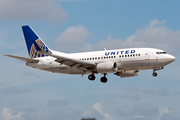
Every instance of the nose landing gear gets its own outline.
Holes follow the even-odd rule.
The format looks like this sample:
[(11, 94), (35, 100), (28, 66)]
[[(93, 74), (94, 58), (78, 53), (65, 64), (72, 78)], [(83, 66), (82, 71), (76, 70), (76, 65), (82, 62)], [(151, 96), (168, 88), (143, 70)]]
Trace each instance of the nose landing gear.
[(162, 66), (158, 67), (153, 68), (153, 74), (152, 74), (155, 78), (157, 75), (157, 73), (155, 71), (164, 69), (164, 67)]
[(157, 72), (156, 74), (155, 70), (153, 70), (153, 74), (152, 74), (155, 78), (157, 76)]
[(154, 71), (152, 75), (155, 77), (157, 76), (157, 73), (155, 72)]

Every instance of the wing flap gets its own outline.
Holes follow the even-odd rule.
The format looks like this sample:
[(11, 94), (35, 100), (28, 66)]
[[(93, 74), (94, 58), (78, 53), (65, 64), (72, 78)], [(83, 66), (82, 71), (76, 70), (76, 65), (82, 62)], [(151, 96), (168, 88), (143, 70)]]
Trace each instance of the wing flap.
[(31, 62), (38, 62), (39, 60), (32, 59), (28, 58), (22, 57), (11, 55), (4, 55), (10, 57), (24, 61)]

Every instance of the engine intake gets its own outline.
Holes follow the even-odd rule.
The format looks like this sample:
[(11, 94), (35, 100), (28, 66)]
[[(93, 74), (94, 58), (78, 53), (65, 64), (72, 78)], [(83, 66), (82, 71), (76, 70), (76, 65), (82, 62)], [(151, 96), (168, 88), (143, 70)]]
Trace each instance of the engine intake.
[(115, 72), (117, 71), (117, 64), (114, 62), (103, 62), (105, 63), (101, 63), (97, 64), (97, 69), (98, 73), (102, 73)]

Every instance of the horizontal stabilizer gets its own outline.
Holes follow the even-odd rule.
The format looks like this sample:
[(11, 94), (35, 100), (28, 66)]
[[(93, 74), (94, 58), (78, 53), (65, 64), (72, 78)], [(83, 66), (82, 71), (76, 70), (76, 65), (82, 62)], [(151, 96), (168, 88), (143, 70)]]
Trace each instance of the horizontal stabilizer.
[(24, 61), (31, 62), (38, 62), (39, 60), (32, 59), (28, 58), (22, 57), (11, 55), (4, 55), (10, 57)]

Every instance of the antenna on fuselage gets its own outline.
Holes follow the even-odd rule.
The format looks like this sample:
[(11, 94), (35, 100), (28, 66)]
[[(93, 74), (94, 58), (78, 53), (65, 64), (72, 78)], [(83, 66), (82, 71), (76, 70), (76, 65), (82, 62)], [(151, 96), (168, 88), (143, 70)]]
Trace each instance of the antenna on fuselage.
[(106, 48), (103, 49), (106, 51)]

